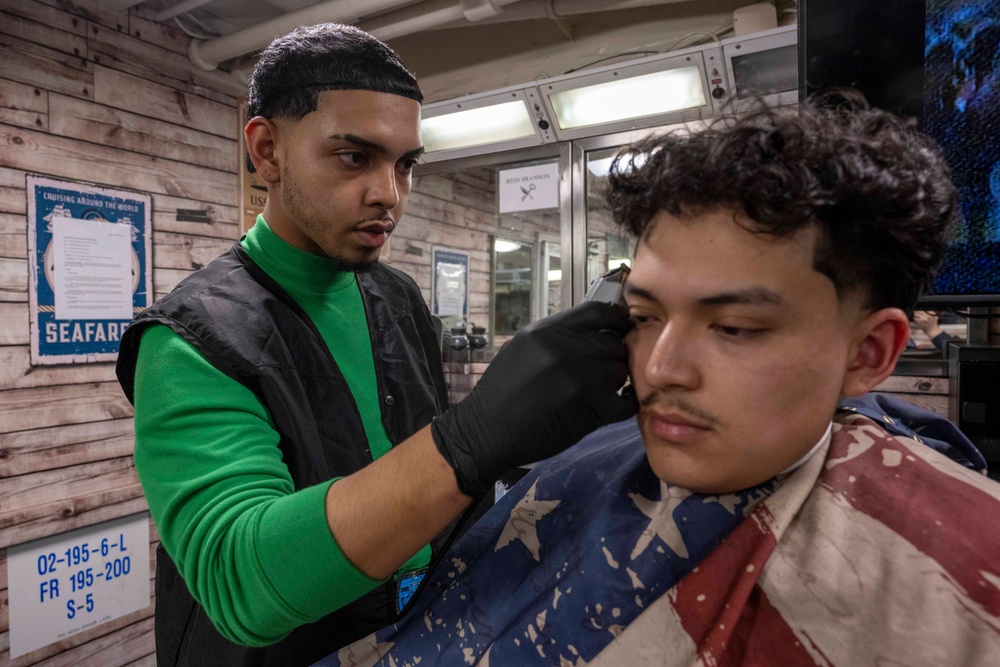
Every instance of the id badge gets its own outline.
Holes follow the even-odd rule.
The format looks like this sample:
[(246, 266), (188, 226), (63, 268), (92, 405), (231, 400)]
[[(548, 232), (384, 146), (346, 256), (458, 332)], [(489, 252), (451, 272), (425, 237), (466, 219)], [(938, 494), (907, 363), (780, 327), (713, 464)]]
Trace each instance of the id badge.
[(427, 568), (423, 568), (418, 570), (397, 574), (395, 578), (396, 590), (396, 610), (397, 614), (401, 613), (413, 596), (427, 572)]

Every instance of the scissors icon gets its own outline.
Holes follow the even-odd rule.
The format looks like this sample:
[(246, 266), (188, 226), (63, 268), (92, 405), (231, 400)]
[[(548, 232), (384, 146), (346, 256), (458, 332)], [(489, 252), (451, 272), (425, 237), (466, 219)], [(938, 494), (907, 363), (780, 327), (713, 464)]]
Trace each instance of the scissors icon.
[(536, 189), (536, 186), (533, 182), (526, 187), (524, 186), (520, 186), (521, 191), (523, 192), (521, 199), (523, 202), (527, 198), (534, 199), (530, 193)]

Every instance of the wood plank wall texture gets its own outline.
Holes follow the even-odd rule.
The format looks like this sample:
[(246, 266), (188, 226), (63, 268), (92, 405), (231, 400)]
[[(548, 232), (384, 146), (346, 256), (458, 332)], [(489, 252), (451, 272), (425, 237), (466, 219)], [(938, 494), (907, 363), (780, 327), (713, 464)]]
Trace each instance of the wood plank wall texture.
[[(103, 12), (95, 0), (5, 0), (0, 3), (0, 412), (0, 664), (91, 665), (154, 664), (152, 606), (10, 661), (6, 554), (9, 546), (146, 510), (132, 462), (133, 436), (131, 409), (117, 384), (112, 363), (39, 367), (29, 366), (28, 263), (25, 175), (33, 173), (142, 191), (153, 195), (154, 291), (160, 296), (190, 271), (225, 250), (237, 236), (236, 135), (236, 96), (245, 92), (225, 72), (202, 72), (188, 63), (186, 35), (132, 14)], [(205, 210), (208, 223), (177, 222), (177, 208)], [(151, 554), (159, 538), (151, 526)]]

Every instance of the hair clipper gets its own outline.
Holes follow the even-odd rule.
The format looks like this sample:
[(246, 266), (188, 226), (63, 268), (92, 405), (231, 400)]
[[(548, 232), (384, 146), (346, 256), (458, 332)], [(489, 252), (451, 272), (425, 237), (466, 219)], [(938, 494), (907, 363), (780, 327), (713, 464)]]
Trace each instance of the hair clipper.
[(584, 301), (596, 301), (615, 304), (628, 308), (623, 295), (624, 285), (631, 270), (627, 265), (623, 264), (595, 280), (589, 288), (584, 297)]

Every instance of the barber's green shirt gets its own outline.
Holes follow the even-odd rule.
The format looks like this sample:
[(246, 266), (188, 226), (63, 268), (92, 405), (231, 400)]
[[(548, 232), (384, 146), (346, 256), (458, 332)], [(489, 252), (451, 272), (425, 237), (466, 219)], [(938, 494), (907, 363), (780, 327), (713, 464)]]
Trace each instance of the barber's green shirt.
[[(296, 492), (278, 447), (279, 437), (267, 408), (248, 389), (212, 366), (199, 352), (165, 325), (152, 326), (142, 337), (135, 378), (135, 464), (160, 536), (196, 599), (202, 603), (223, 635), (239, 643), (262, 646), (279, 640), (297, 626), (316, 621), (371, 590), (381, 583), (366, 576), (348, 561), (329, 532), (325, 511), (325, 495), (332, 481)], [(298, 250), (276, 236), (261, 217), (242, 243), (251, 258), (294, 298), (316, 325), (343, 373), (359, 409), (374, 459), (391, 449), (381, 421), (374, 364), (364, 307), (354, 274), (334, 271), (329, 260)], [(429, 562), (430, 548), (425, 547), (401, 569), (422, 567)]]

